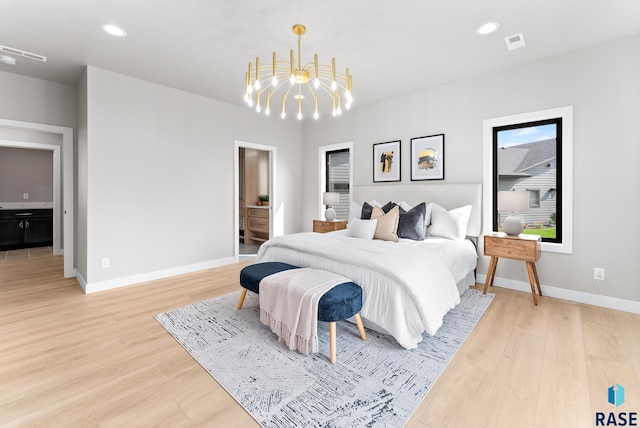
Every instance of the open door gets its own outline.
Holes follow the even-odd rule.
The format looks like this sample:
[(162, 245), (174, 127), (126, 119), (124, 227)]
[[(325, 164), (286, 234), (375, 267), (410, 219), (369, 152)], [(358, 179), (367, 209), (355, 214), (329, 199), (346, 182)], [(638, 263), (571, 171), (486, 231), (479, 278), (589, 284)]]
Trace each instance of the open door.
[(236, 160), (235, 176), (236, 226), (234, 235), (235, 245), (235, 256), (237, 260), (255, 257), (261, 244), (268, 240), (273, 234), (273, 209), (274, 195), (273, 176), (275, 148), (244, 142), (236, 142), (235, 156)]

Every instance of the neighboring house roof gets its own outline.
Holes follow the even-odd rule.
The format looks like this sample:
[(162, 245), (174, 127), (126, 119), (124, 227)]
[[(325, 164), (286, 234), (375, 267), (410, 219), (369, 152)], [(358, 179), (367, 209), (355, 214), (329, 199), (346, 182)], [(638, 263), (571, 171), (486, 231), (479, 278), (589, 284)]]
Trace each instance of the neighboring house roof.
[(556, 139), (549, 139), (500, 149), (498, 153), (498, 169), (500, 175), (521, 176), (528, 176), (527, 170), (544, 162), (548, 162), (556, 157)]

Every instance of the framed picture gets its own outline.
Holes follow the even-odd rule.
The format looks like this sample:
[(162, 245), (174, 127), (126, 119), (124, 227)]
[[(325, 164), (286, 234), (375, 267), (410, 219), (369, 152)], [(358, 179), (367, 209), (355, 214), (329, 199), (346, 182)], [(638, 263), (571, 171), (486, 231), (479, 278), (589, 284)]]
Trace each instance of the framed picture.
[(444, 134), (438, 134), (436, 135), (413, 138), (411, 140), (411, 181), (430, 180), (444, 180)]
[(373, 182), (392, 182), (401, 180), (401, 155), (400, 151), (401, 145), (401, 140), (382, 143), (377, 143), (373, 145)]

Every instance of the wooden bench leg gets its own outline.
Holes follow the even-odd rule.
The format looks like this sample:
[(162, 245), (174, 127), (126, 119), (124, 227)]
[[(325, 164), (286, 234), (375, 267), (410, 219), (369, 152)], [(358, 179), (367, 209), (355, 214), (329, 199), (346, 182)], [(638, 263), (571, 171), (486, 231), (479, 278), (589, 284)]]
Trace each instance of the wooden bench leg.
[(366, 341), (367, 339), (366, 333), (360, 316), (359, 313), (354, 316), (354, 317), (362, 340)]
[(238, 311), (239, 310), (242, 308), (244, 300), (246, 296), (248, 290), (247, 289), (243, 289), (237, 307)]
[(336, 322), (329, 322), (330, 345), (330, 362), (335, 365), (336, 359)]

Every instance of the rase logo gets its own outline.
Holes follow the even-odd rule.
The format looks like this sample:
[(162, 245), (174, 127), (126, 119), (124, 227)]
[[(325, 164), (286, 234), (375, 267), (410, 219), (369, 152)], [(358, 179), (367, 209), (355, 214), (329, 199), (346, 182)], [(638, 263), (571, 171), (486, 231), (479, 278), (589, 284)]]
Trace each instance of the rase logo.
[[(596, 426), (637, 426), (637, 412), (617, 412), (619, 413), (611, 412), (607, 413), (601, 412), (596, 412)], [(615, 385), (608, 388), (608, 403), (615, 406), (616, 408), (625, 403), (625, 388), (617, 382)]]

